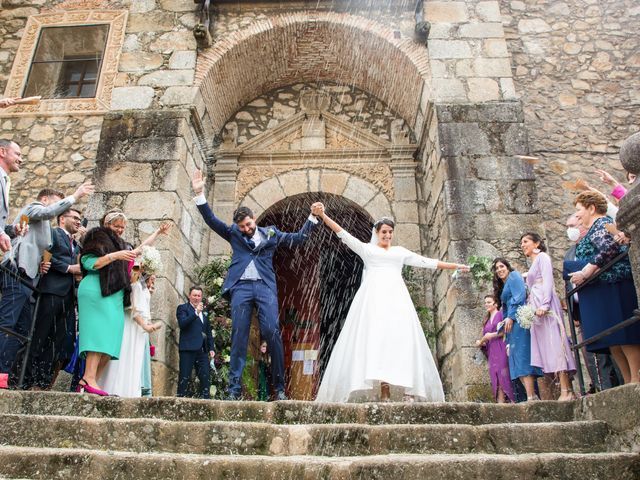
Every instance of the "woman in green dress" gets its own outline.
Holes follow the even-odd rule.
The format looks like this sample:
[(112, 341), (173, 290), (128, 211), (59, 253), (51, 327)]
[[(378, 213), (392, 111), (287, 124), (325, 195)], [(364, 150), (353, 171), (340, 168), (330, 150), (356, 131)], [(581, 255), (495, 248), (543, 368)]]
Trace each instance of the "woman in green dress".
[(97, 381), (108, 361), (119, 357), (124, 325), (124, 308), (130, 304), (129, 294), (131, 290), (127, 264), (135, 258), (136, 253), (128, 248), (121, 236), (126, 226), (126, 216), (118, 211), (106, 215), (102, 225), (91, 230), (85, 235), (81, 260), (83, 278), (78, 289), (79, 331), (79, 351), (86, 359), (85, 373), (78, 386), (78, 390), (101, 395), (109, 395), (98, 386)]

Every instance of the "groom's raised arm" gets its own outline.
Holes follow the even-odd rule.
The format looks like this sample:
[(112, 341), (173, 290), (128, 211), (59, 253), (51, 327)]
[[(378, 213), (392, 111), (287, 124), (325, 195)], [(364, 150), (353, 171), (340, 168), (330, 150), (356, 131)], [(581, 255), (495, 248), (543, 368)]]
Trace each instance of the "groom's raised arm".
[(307, 220), (302, 227), (298, 232), (287, 233), (278, 231), (278, 245), (283, 245), (289, 247), (299, 245), (305, 242), (313, 230), (317, 225), (318, 221), (313, 215), (309, 215)]
[(196, 196), (194, 197), (194, 201), (198, 209), (206, 224), (222, 238), (228, 241), (230, 240), (230, 235), (231, 227), (216, 217), (209, 206), (204, 193), (204, 178), (200, 170), (195, 170), (192, 180), (192, 187)]

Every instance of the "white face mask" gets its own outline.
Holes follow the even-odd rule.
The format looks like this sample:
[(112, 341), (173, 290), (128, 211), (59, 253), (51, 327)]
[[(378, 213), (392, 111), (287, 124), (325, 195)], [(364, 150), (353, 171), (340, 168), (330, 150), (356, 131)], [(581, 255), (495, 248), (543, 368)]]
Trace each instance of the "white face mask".
[(568, 227), (567, 230), (567, 237), (568, 237), (570, 241), (575, 242), (579, 240), (580, 236), (580, 229), (575, 227)]

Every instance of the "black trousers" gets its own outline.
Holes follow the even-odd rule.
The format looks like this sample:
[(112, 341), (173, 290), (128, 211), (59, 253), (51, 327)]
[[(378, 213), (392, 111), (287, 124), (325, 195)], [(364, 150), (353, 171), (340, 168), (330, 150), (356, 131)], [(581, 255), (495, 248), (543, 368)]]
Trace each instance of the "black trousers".
[(50, 387), (54, 370), (56, 363), (70, 358), (73, 352), (73, 343), (69, 349), (69, 338), (75, 338), (75, 311), (73, 289), (64, 297), (51, 294), (42, 294), (36, 318), (31, 347), (23, 388), (35, 386), (43, 389)]
[(210, 398), (210, 379), (209, 377), (210, 369), (208, 352), (203, 348), (197, 351), (179, 351), (179, 375), (177, 393), (178, 398), (187, 396), (188, 390), (188, 385), (192, 370), (195, 366), (197, 375), (200, 383), (201, 391), (197, 397), (206, 399)]

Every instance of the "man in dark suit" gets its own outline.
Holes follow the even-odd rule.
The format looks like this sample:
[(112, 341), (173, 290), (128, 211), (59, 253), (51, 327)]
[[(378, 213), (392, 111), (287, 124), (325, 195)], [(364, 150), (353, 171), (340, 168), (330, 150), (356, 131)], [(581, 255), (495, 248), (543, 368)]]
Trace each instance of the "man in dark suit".
[(192, 184), (194, 192), (197, 196), (194, 200), (206, 224), (220, 236), (231, 244), (232, 258), (230, 267), (222, 287), (222, 293), (231, 299), (232, 338), (229, 380), (229, 399), (239, 399), (241, 395), (241, 380), (246, 358), (251, 318), (255, 306), (257, 310), (261, 337), (267, 341), (272, 361), (272, 377), (277, 400), (285, 400), (284, 353), (279, 324), (278, 301), (276, 279), (273, 263), (273, 257), (278, 246), (284, 245), (290, 247), (304, 242), (319, 221), (311, 214), (299, 232), (293, 233), (283, 233), (273, 226), (265, 227), (257, 227), (253, 213), (246, 207), (240, 207), (235, 211), (232, 225), (227, 225), (213, 214), (204, 195), (204, 178), (199, 170), (194, 173)]
[(194, 365), (199, 379), (201, 391), (199, 396), (206, 399), (210, 398), (209, 359), (215, 356), (214, 345), (211, 327), (206, 314), (203, 310), (202, 296), (203, 292), (200, 287), (192, 286), (189, 293), (189, 302), (178, 306), (176, 313), (177, 321), (180, 329), (179, 348), (179, 375), (177, 393), (177, 397), (184, 397), (187, 393), (188, 384)]
[(46, 389), (50, 387), (53, 379), (55, 364), (70, 359), (73, 352), (73, 341), (69, 342), (68, 338), (75, 338), (75, 276), (80, 275), (80, 267), (76, 259), (80, 251), (74, 237), (81, 225), (81, 211), (71, 208), (58, 216), (58, 227), (52, 230), (52, 245), (49, 251), (52, 256), (50, 262), (43, 262), (41, 269), (43, 273), (38, 284), (41, 296), (34, 329), (29, 359), (23, 388)]

